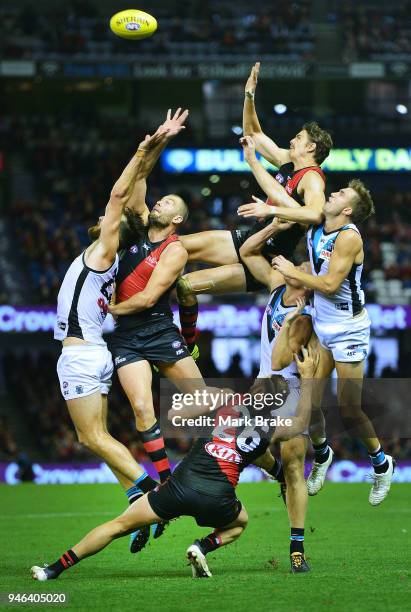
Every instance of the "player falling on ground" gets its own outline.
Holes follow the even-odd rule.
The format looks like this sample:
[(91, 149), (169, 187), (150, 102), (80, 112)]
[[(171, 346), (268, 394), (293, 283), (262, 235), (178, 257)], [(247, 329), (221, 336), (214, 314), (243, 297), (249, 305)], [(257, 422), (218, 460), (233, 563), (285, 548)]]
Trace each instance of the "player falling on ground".
[[(283, 205), (299, 208), (305, 207), (312, 223), (319, 222), (322, 208), (325, 201), (325, 178), (320, 165), (328, 155), (332, 145), (331, 136), (314, 122), (305, 124), (299, 133), (291, 140), (289, 149), (279, 148), (262, 130), (255, 110), (254, 99), (258, 79), (259, 62), (253, 68), (246, 84), (243, 115), (243, 134), (251, 136), (255, 139), (257, 150), (269, 161), (279, 169), (273, 180), (283, 186)], [(188, 273), (180, 279), (177, 285), (182, 332), (192, 352), (195, 342), (195, 332), (198, 314), (198, 304), (196, 295), (201, 293), (218, 294), (251, 291), (263, 288), (255, 279), (241, 259), (240, 248), (247, 238), (264, 227), (264, 223), (255, 223), (251, 229), (227, 231), (222, 230), (208, 231), (180, 237), (188, 253), (188, 261), (206, 263), (219, 267)], [(269, 238), (262, 251), (263, 256), (270, 262), (273, 256), (279, 254), (291, 257), (295, 247), (306, 230), (298, 223), (274, 238)]]
[[(312, 333), (310, 308), (305, 306), (307, 292), (301, 284), (291, 281), (284, 283), (284, 277), (273, 269), (261, 253), (265, 243), (272, 235), (276, 236), (281, 225), (275, 218), (271, 224), (249, 237), (240, 249), (241, 257), (251, 274), (268, 288), (270, 297), (262, 319), (260, 369), (256, 383), (263, 382), (274, 375), (285, 379), (290, 390), (286, 405), (281, 409), (281, 414), (289, 412), (293, 414), (298, 403), (300, 388), (297, 366), (292, 356), (301, 345), (307, 345)], [(281, 455), (286, 485), (286, 503), (290, 524), (290, 559), (292, 573), (309, 572), (309, 567), (305, 559), (304, 550), (304, 532), (307, 503), (307, 489), (304, 474), (304, 467), (307, 444), (308, 429), (297, 436), (280, 444)], [(306, 260), (306, 249), (301, 250), (301, 260)], [(298, 269), (307, 269), (309, 265), (306, 261)], [(277, 480), (282, 479), (278, 473)]]
[[(213, 527), (214, 531), (207, 536), (194, 542), (187, 550), (187, 557), (192, 567), (193, 577), (204, 578), (212, 576), (205, 559), (207, 554), (238, 539), (246, 527), (248, 520), (246, 509), (237, 498), (235, 491), (242, 470), (267, 449), (270, 442), (297, 435), (307, 427), (310, 419), (312, 384), (318, 356), (309, 349), (302, 348), (302, 358), (295, 356), (298, 369), (301, 376), (301, 392), (295, 416), (289, 418), (289, 425), (279, 424), (267, 436), (255, 426), (252, 437), (244, 437), (244, 425), (230, 431), (230, 436), (224, 434), (220, 437), (215, 434), (206, 439), (198, 439), (190, 451), (167, 481), (139, 499), (120, 516), (99, 526), (91, 531), (77, 544), (62, 554), (57, 561), (47, 566), (33, 566), (30, 571), (33, 578), (40, 581), (55, 579), (63, 572), (87, 557), (96, 554), (115, 539), (126, 535), (137, 528), (186, 515), (194, 517), (198, 525)], [(234, 412), (233, 416), (241, 416), (241, 412)]]
[[(314, 291), (313, 312), (313, 326), (321, 346), (320, 353), (321, 361), (329, 364), (327, 376), (336, 367), (338, 379), (337, 395), (342, 419), (348, 431), (354, 429), (356, 436), (361, 438), (367, 450), (374, 469), (373, 482), (369, 497), (370, 504), (378, 506), (386, 497), (390, 489), (395, 463), (392, 457), (385, 454), (377, 437), (372, 424), (362, 409), (362, 385), (365, 361), (369, 350), (370, 320), (364, 305), (364, 295), (361, 284), (364, 255), (362, 238), (355, 224), (363, 221), (375, 211), (371, 195), (360, 180), (354, 179), (344, 188), (331, 194), (323, 209), (324, 221), (318, 225), (313, 225), (308, 231), (307, 240), (311, 263), (311, 275), (300, 270), (282, 256), (275, 258), (274, 267), (288, 279), (302, 283), (305, 287)], [(318, 421), (316, 433), (311, 435), (315, 451), (315, 461), (307, 482), (309, 495), (315, 495), (322, 488), (328, 468), (332, 462), (333, 451), (327, 442), (322, 414), (320, 410), (321, 399), (318, 395), (325, 385), (318, 385), (315, 402)], [(294, 215), (287, 208), (275, 207), (275, 215), (285, 219), (295, 219)], [(261, 214), (264, 204), (259, 204), (257, 214)], [(315, 433), (315, 427), (309, 430)]]

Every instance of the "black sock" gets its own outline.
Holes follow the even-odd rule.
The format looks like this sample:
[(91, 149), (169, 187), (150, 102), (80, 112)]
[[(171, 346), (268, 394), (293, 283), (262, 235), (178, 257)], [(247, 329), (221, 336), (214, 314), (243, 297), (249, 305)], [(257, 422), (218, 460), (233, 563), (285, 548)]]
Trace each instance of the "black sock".
[(55, 576), (57, 576), (67, 569), (79, 562), (79, 560), (75, 553), (70, 549), (64, 553), (55, 563), (49, 565), (47, 569), (51, 570)]
[(291, 527), (290, 536), (290, 554), (297, 552), (304, 553), (304, 528), (297, 528)]
[(384, 452), (381, 446), (375, 451), (368, 454), (371, 460), (375, 473), (382, 473), (386, 472), (389, 466), (388, 461)]
[(315, 458), (315, 462), (320, 464), (325, 462), (329, 458), (330, 448), (327, 439), (324, 442), (317, 445), (313, 444), (313, 447), (315, 455), (314, 460)]
[(200, 548), (204, 555), (215, 550), (222, 545), (221, 537), (213, 532), (208, 535), (204, 538), (198, 541), (197, 542)]
[(198, 304), (197, 301), (194, 305), (186, 306), (179, 304), (179, 314), (181, 329), (181, 333), (185, 340), (189, 348), (195, 344), (196, 336), (196, 330), (198, 315)]
[(155, 488), (158, 483), (154, 480), (145, 472), (141, 476), (134, 481), (134, 485), (125, 491), (127, 497), (130, 505), (136, 501), (139, 497)]
[(271, 469), (266, 471), (269, 474), (279, 482), (281, 483), (285, 482), (285, 479), (283, 470), (283, 466), (281, 460), (274, 458), (274, 463)]
[(161, 434), (160, 426), (157, 420), (154, 425), (149, 429), (139, 433), (145, 450), (158, 473), (162, 484), (170, 476), (171, 472), (170, 466), (164, 444), (164, 440)]

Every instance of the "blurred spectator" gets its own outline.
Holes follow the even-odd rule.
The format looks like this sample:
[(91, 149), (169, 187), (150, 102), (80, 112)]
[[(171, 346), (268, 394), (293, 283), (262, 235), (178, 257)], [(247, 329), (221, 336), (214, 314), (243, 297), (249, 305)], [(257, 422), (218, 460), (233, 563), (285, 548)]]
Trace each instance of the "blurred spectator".
[(18, 450), (17, 445), (11, 432), (8, 426), (7, 420), (5, 416), (1, 414), (0, 419), (0, 457), (5, 460), (14, 460), (17, 455)]

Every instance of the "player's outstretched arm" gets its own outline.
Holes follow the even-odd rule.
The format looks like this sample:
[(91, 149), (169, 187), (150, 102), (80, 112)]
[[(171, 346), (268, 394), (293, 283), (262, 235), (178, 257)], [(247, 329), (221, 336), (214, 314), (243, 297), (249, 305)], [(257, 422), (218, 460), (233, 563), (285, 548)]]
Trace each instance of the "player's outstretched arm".
[(273, 371), (279, 371), (288, 366), (293, 360), (293, 355), (298, 351), (301, 346), (306, 346), (312, 334), (312, 326), (311, 317), (308, 312), (303, 312), (306, 307), (306, 302), (304, 298), (297, 298), (297, 307), (291, 313), (287, 314), (273, 348), (271, 365)]
[(295, 416), (287, 417), (288, 424), (281, 425), (277, 425), (271, 440), (271, 442), (278, 440), (286, 440), (302, 433), (308, 428), (310, 420), (312, 403), (312, 397), (314, 385), (314, 377), (318, 362), (318, 354), (314, 351), (312, 347), (301, 347), (301, 357), (296, 354), (294, 356), (301, 379), (301, 386), (300, 397)]
[[(185, 122), (189, 113), (187, 109), (182, 112), (182, 108), (178, 108), (172, 117), (172, 110), (168, 109), (165, 121), (157, 130), (166, 130), (166, 138), (160, 143), (148, 151), (145, 157), (142, 175), (135, 183), (133, 191), (127, 206), (139, 214), (140, 214), (145, 225), (147, 222), (149, 211), (146, 202), (147, 185), (146, 180), (152, 171), (161, 153), (171, 140), (175, 136), (185, 129)], [(150, 137), (146, 136), (146, 139)]]
[(173, 284), (183, 270), (188, 258), (187, 252), (179, 242), (174, 242), (169, 245), (161, 255), (160, 259), (153, 272), (145, 288), (131, 297), (129, 299), (109, 307), (109, 311), (112, 315), (117, 316), (133, 314), (154, 306), (157, 301)]
[(245, 94), (243, 112), (243, 134), (252, 136), (255, 140), (257, 150), (266, 159), (277, 167), (278, 167), (290, 161), (289, 150), (278, 147), (275, 142), (271, 139), (263, 132), (256, 112), (254, 99), (257, 85), (260, 66), (260, 62), (257, 62), (253, 67), (245, 86)]
[(271, 292), (277, 286), (284, 283), (282, 277), (274, 272), (270, 265), (261, 254), (264, 244), (268, 239), (276, 234), (289, 228), (290, 224), (280, 222), (274, 218), (272, 223), (258, 232), (249, 236), (239, 250), (241, 259), (256, 279), (265, 285)]
[(301, 181), (305, 206), (302, 206), (287, 193), (283, 186), (266, 171), (256, 157), (255, 152), (255, 143), (253, 138), (249, 136), (239, 139), (244, 149), (244, 156), (261, 188), (275, 206), (268, 205), (253, 196), (254, 203), (242, 205), (238, 209), (238, 215), (245, 217), (260, 217), (277, 216), (295, 222), (306, 224), (319, 224), (322, 219), (322, 210), (325, 202), (324, 189), (324, 182), (317, 172), (307, 172)]
[(330, 259), (328, 271), (325, 275), (315, 276), (300, 270), (282, 256), (275, 257), (273, 260), (273, 267), (287, 278), (293, 279), (298, 281), (305, 287), (322, 293), (331, 295), (337, 292), (343, 282), (347, 277), (355, 261), (362, 249), (362, 240), (358, 233), (353, 230), (346, 230), (339, 235), (335, 243), (335, 247)]
[(106, 207), (104, 216), (101, 222), (99, 239), (86, 254), (86, 264), (96, 270), (103, 270), (111, 266), (114, 260), (119, 244), (119, 232), (121, 217), (125, 207), (128, 203), (133, 191), (136, 180), (143, 175), (144, 169), (144, 159), (147, 152), (165, 140), (167, 133), (165, 129), (159, 129), (153, 136), (147, 137), (139, 146), (137, 151), (125, 168), (119, 178), (114, 185), (111, 192), (109, 201)]

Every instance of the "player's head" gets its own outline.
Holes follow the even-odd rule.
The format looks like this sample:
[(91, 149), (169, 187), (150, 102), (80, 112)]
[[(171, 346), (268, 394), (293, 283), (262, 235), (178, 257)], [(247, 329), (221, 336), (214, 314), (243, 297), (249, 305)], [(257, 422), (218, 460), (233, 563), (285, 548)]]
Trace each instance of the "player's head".
[[(125, 208), (121, 218), (119, 233), (119, 248), (122, 249), (134, 243), (141, 235), (144, 229), (144, 225), (141, 216), (131, 209)], [(105, 216), (100, 216), (97, 223), (95, 225), (88, 228), (88, 235), (91, 241), (95, 241), (100, 237), (101, 229), (101, 224)]]
[(184, 200), (179, 196), (175, 194), (169, 194), (158, 200), (149, 214), (149, 223), (150, 227), (165, 228), (173, 226), (177, 227), (183, 224), (188, 219), (188, 207)]
[(348, 186), (332, 193), (331, 194), (324, 206), (324, 212), (327, 217), (336, 217), (340, 215), (345, 216), (354, 223), (360, 223), (375, 212), (373, 201), (369, 191), (359, 179), (354, 179), (349, 182)]
[(313, 121), (303, 125), (302, 129), (297, 134), (290, 142), (290, 157), (293, 162), (304, 157), (311, 157), (314, 162), (319, 165), (326, 159), (333, 145), (332, 139), (329, 133), (321, 128), (317, 122)]

